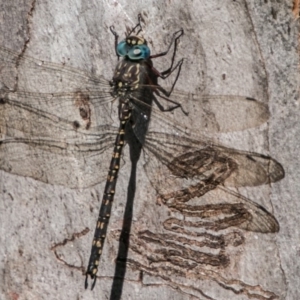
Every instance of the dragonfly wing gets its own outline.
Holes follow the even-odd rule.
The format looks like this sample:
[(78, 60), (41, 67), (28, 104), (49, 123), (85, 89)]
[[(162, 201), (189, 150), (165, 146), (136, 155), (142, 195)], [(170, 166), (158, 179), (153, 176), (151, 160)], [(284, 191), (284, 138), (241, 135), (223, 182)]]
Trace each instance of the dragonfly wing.
[[(203, 133), (240, 131), (259, 126), (267, 121), (269, 117), (269, 112), (267, 104), (252, 98), (243, 96), (225, 95), (208, 95), (202, 94), (196, 95), (178, 91), (174, 91), (169, 98), (161, 95), (156, 97), (162, 108), (166, 109), (165, 113), (154, 105), (152, 109), (152, 125), (168, 121), (170, 124), (182, 127), (192, 128), (194, 132), (201, 132)], [(157, 129), (154, 126), (153, 130)]]
[(198, 95), (175, 91), (171, 94), (171, 98), (180, 102), (187, 111), (191, 126), (196, 130), (211, 132), (224, 132), (239, 131), (259, 126), (264, 123), (269, 119), (269, 112), (267, 104), (250, 97), (233, 95), (214, 95), (202, 94)]
[(161, 163), (167, 167), (167, 171), (166, 177), (172, 176), (181, 178), (194, 179), (192, 180), (211, 178), (211, 176), (219, 176), (224, 169), (230, 169), (227, 177), (223, 179), (220, 183), (235, 187), (246, 186), (256, 186), (280, 180), (284, 177), (284, 171), (281, 165), (271, 157), (252, 152), (242, 151), (214, 144), (208, 139), (203, 138), (193, 139), (183, 135), (177, 134), (169, 134), (157, 132), (149, 132), (146, 139), (145, 147), (150, 156), (154, 156), (158, 158)]
[(24, 90), (34, 92), (53, 93), (70, 92), (80, 89), (84, 91), (92, 91), (100, 88), (106, 90), (110, 86), (107, 80), (100, 76), (95, 76), (78, 69), (70, 67), (64, 64), (54, 63), (41, 60), (20, 54), (0, 46), (0, 53), (1, 81), (12, 90)]
[[(77, 139), (56, 139), (58, 140), (43, 138), (8, 138), (0, 140), (0, 169), (18, 175), (31, 177), (35, 179), (46, 183), (62, 185), (72, 188), (83, 188), (92, 186), (102, 181), (106, 178), (107, 170), (111, 156), (114, 141), (114, 137), (106, 128), (102, 130), (99, 128), (98, 134), (94, 136), (82, 136), (78, 135)], [(118, 132), (114, 129), (114, 133)]]
[(145, 169), (151, 183), (159, 195), (158, 199), (172, 210), (176, 210), (187, 217), (194, 217), (198, 218), (194, 226), (214, 230), (219, 230), (234, 226), (247, 230), (262, 232), (275, 232), (279, 230), (278, 224), (275, 218), (261, 206), (247, 198), (226, 188), (225, 186), (253, 186), (278, 181), (285, 175), (282, 166), (272, 158), (255, 153), (245, 152), (216, 145), (205, 139), (194, 140), (188, 137), (155, 132), (149, 132), (145, 144), (146, 160)]
[[(117, 130), (112, 125), (110, 88), (108, 82), (104, 79), (91, 76), (82, 71), (57, 64), (41, 61), (28, 57), (19, 57), (16, 53), (0, 47), (0, 56), (1, 74), (4, 79), (0, 86), (0, 125), (1, 151), (0, 168), (6, 171), (23, 176), (28, 176), (47, 183), (60, 184), (75, 188), (91, 186), (103, 180), (107, 171), (108, 163), (103, 167), (102, 163), (110, 160), (111, 151)], [(10, 73), (15, 73), (19, 76), (14, 77), (15, 84), (8, 86), (4, 83)]]
[[(94, 76), (78, 69), (59, 64), (43, 61), (19, 54), (7, 49), (0, 47), (0, 92), (1, 98), (7, 97), (7, 92), (12, 98), (12, 93), (15, 93), (15, 100), (29, 106), (49, 112), (67, 119), (74, 111), (81, 115), (81, 117), (87, 119), (94, 116), (90, 114), (100, 113), (104, 120), (103, 122), (107, 122), (110, 107), (109, 106), (112, 99), (110, 93), (111, 89), (108, 81), (102, 77)], [(97, 124), (94, 117), (93, 125)]]

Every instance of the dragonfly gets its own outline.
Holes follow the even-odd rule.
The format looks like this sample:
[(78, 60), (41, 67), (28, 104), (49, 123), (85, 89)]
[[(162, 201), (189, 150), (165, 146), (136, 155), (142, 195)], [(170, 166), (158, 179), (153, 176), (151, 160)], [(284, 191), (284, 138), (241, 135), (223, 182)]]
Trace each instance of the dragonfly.
[[(212, 211), (227, 214), (227, 218), (211, 220), (206, 227), (211, 230), (218, 223), (223, 228), (235, 226), (245, 230), (267, 233), (279, 231), (279, 225), (274, 216), (263, 207), (231, 189), (246, 186), (256, 186), (278, 181), (284, 177), (284, 169), (275, 159), (258, 153), (238, 150), (221, 145), (212, 138), (198, 133), (202, 130), (213, 131), (242, 130), (262, 124), (268, 119), (268, 108), (264, 103), (249, 97), (227, 95), (197, 95), (176, 90), (175, 85), (180, 76), (184, 60), (175, 61), (180, 40), (184, 33), (182, 29), (174, 32), (166, 51), (152, 55), (146, 40), (141, 35), (142, 27), (140, 14), (137, 25), (127, 32), (125, 39), (120, 42), (113, 26), (109, 27), (114, 37), (114, 48), (118, 61), (111, 80), (66, 65), (43, 61), (0, 47), (1, 84), (0, 91), (0, 169), (13, 174), (30, 177), (45, 183), (63, 185), (74, 189), (91, 187), (107, 179), (93, 240), (89, 262), (86, 273), (85, 288), (88, 288), (88, 278), (92, 280), (92, 290), (95, 286), (99, 263), (107, 232), (119, 170), (122, 166), (122, 151), (125, 145), (137, 144), (144, 153), (145, 161), (145, 171), (157, 193), (159, 201), (174, 209), (191, 208), (186, 203), (193, 198), (200, 197), (213, 189), (220, 189), (235, 197), (236, 202), (230, 210), (220, 204), (210, 207), (210, 213), (201, 212), (208, 219)], [(166, 56), (172, 54), (170, 67), (163, 71), (158, 71), (153, 65), (153, 59)], [(159, 85), (158, 80), (168, 80), (175, 76), (168, 90)], [(213, 112), (207, 116), (207, 111)]]

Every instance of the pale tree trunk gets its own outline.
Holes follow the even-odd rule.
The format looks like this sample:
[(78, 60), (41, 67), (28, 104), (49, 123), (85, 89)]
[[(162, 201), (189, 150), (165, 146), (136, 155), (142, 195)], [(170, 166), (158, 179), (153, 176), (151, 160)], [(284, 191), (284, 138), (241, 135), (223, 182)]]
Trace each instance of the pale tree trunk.
[[(180, 42), (176, 59), (185, 58), (183, 67), (176, 89), (197, 94), (240, 95), (256, 98), (268, 105), (270, 113), (269, 119), (252, 128), (227, 132), (217, 132), (215, 138), (230, 148), (267, 154), (280, 162), (285, 170), (285, 178), (278, 182), (258, 187), (241, 188), (237, 191), (263, 206), (276, 217), (280, 226), (280, 232), (267, 234), (242, 230), (238, 228), (230, 229), (241, 237), (242, 242), (238, 245), (225, 248), (229, 263), (215, 267), (197, 262), (197, 269), (169, 268), (169, 261), (151, 263), (145, 259), (147, 248), (138, 253), (136, 249), (142, 245), (136, 233), (146, 229), (154, 233), (165, 233), (162, 223), (172, 214), (164, 205), (157, 205), (156, 193), (145, 173), (142, 159), (138, 164), (133, 218), (131, 247), (129, 251), (130, 261), (123, 284), (115, 271), (119, 243), (118, 238), (122, 225), (125, 207), (130, 169), (128, 150), (124, 152), (125, 165), (120, 172), (108, 235), (98, 273), (99, 277), (93, 291), (84, 289), (84, 272), (87, 266), (93, 234), (104, 187), (103, 182), (88, 189), (72, 189), (58, 184), (54, 185), (0, 170), (0, 218), (1, 232), (0, 239), (1, 261), (0, 298), (5, 300), (14, 299), (121, 299), (145, 299), (300, 299), (299, 246), (300, 239), (297, 219), (300, 210), (298, 198), (300, 191), (298, 153), (300, 131), (299, 118), (298, 21), (292, 13), (293, 5), (290, 1), (216, 1), (92, 1), (70, 0), (62, 1), (10, 1), (0, 0), (1, 13), (0, 32), (0, 45), (20, 54), (71, 66), (110, 79), (117, 61), (114, 49), (114, 38), (109, 29), (112, 24), (122, 40), (127, 27), (136, 25), (138, 13), (142, 14), (143, 34), (154, 54), (165, 50), (174, 32), (181, 28), (185, 30)], [(154, 61), (156, 69), (163, 70), (168, 68), (170, 56)], [(67, 173), (79, 172), (66, 165)], [(216, 249), (205, 249), (206, 253), (215, 253)], [(109, 161), (102, 163), (108, 168)]]

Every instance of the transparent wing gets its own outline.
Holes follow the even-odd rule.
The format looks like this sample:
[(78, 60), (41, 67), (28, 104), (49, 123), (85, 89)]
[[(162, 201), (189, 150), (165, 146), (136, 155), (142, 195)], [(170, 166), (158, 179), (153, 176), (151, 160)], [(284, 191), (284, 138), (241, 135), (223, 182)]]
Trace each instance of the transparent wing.
[[(174, 90), (169, 97), (165, 97), (161, 94), (156, 98), (159, 103), (165, 110), (169, 110), (176, 106), (174, 102), (181, 106), (167, 113), (160, 111), (154, 102), (152, 115), (155, 119), (156, 125), (162, 119), (164, 121), (169, 118), (171, 124), (181, 123), (187, 127), (192, 128), (194, 132), (221, 132), (240, 131), (258, 126), (266, 122), (269, 118), (269, 112), (267, 104), (250, 97), (233, 95), (218, 95), (200, 94), (198, 95)], [(187, 112), (186, 117), (182, 112)], [(154, 85), (153, 89), (157, 89)]]
[(282, 166), (272, 158), (255, 153), (246, 152), (215, 145), (202, 140), (194, 140), (186, 137), (154, 132), (148, 134), (145, 144), (146, 160), (145, 169), (152, 185), (159, 195), (159, 200), (171, 209), (179, 212), (187, 217), (197, 218), (197, 221), (185, 221), (172, 218), (167, 221), (177, 228), (194, 227), (210, 229), (217, 231), (228, 227), (235, 226), (246, 230), (262, 232), (275, 232), (280, 229), (274, 216), (267, 211), (261, 206), (241, 195), (229, 189), (230, 186), (254, 186), (277, 181), (284, 177), (284, 172)]
[[(180, 133), (170, 134), (155, 132), (148, 132), (145, 144), (148, 154), (157, 158), (157, 165), (163, 165), (167, 167), (170, 176), (174, 177), (205, 180), (213, 177), (221, 183), (227, 186), (241, 187), (242, 186), (256, 186), (280, 180), (284, 177), (284, 172), (282, 167), (277, 161), (270, 157), (253, 152), (242, 151), (214, 144), (208, 139), (201, 137), (194, 139), (188, 137)], [(153, 169), (158, 168), (154, 164), (155, 160), (148, 159), (152, 161)], [(223, 172), (227, 175), (223, 177)], [(174, 185), (171, 189), (179, 185)]]
[[(91, 186), (99, 182), (105, 178), (111, 155), (112, 148), (116, 133), (116, 128), (112, 126), (111, 111), (111, 96), (108, 82), (102, 78), (97, 78), (78, 70), (61, 65), (36, 60), (29, 57), (20, 57), (15, 53), (0, 47), (0, 64), (3, 81), (0, 87), (0, 131), (1, 135), (0, 150), (0, 168), (6, 171), (23, 176), (28, 176), (47, 183), (60, 184), (75, 188)], [(43, 91), (43, 93), (34, 91)]]
[(97, 137), (92, 136), (90, 141), (85, 134), (84, 138), (85, 142), (78, 142), (80, 135), (78, 136), (78, 140), (73, 141), (69, 140), (65, 141), (61, 140), (52, 140), (44, 138), (36, 138), (28, 139), (22, 138), (6, 139), (0, 142), (0, 168), (5, 171), (18, 175), (31, 177), (42, 182), (67, 186), (73, 188), (83, 188), (92, 186), (102, 181), (106, 178), (108, 168), (111, 157), (111, 153), (114, 140), (112, 135), (108, 135), (108, 131), (100, 128)]
[(11, 89), (20, 90), (24, 90), (33, 92), (54, 93), (65, 93), (77, 91), (77, 90), (88, 91), (96, 97), (103, 94), (109, 86), (107, 80), (100, 76), (95, 76), (84, 71), (70, 67), (64, 64), (58, 64), (37, 59), (17, 53), (5, 48), (1, 47), (0, 48), (1, 83), (3, 83)]

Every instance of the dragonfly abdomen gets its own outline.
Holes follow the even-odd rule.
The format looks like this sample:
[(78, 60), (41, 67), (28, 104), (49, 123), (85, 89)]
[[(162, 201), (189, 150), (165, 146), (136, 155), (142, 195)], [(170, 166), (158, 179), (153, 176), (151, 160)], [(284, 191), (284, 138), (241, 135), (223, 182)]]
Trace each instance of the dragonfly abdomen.
[(96, 281), (96, 275), (98, 268), (99, 262), (104, 244), (108, 227), (113, 202), (114, 198), (115, 190), (120, 163), (121, 155), (125, 140), (125, 129), (129, 119), (130, 119), (131, 111), (128, 107), (128, 103), (124, 103), (126, 104), (121, 105), (120, 122), (119, 132), (118, 133), (115, 142), (113, 154), (110, 165), (106, 183), (103, 197), (95, 231), (94, 235), (89, 263), (86, 274), (85, 288), (87, 288), (88, 284), (87, 280), (89, 275), (93, 281), (92, 285), (92, 290), (94, 286)]

